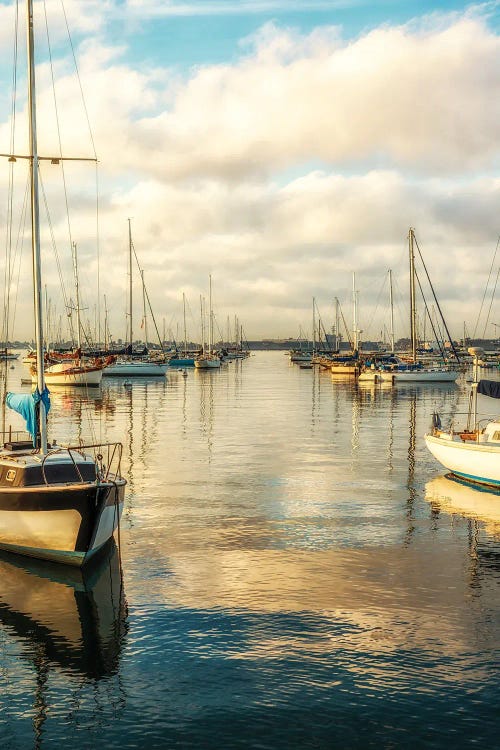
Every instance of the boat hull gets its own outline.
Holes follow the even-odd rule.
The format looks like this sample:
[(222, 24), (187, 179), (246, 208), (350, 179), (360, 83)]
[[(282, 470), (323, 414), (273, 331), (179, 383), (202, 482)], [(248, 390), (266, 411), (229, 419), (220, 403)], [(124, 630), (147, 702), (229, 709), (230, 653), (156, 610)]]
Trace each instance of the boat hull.
[[(103, 369), (95, 369), (93, 370), (85, 370), (73, 372), (69, 371), (52, 372), (46, 371), (44, 376), (46, 385), (50, 388), (54, 386), (91, 387), (97, 387), (101, 384)], [(36, 374), (32, 376), (32, 382), (35, 386), (37, 382)]]
[(359, 365), (339, 364), (332, 364), (330, 368), (332, 375), (347, 376), (356, 377), (359, 372)]
[(409, 370), (410, 371), (394, 371), (394, 383), (398, 384), (403, 383), (454, 383), (459, 377), (460, 373), (457, 371), (439, 370), (421, 371), (417, 370), (413, 371)]
[(169, 360), (169, 367), (194, 367), (195, 362), (194, 358), (177, 358)]
[(123, 508), (125, 481), (121, 479), (114, 482), (67, 485), (48, 485), (37, 487), (0, 488), (0, 549), (75, 566), (82, 566), (111, 538), (118, 525)]
[(103, 372), (103, 377), (164, 377), (168, 369), (168, 363), (142, 362), (118, 362), (105, 368)]
[(457, 476), (467, 480), (496, 487), (500, 486), (500, 445), (496, 446), (472, 442), (461, 442), (432, 435), (425, 435), (425, 440), (427, 447), (434, 457), (446, 468)]
[(220, 359), (216, 358), (201, 358), (197, 360), (196, 359), (194, 364), (196, 369), (213, 369), (220, 368), (221, 364)]

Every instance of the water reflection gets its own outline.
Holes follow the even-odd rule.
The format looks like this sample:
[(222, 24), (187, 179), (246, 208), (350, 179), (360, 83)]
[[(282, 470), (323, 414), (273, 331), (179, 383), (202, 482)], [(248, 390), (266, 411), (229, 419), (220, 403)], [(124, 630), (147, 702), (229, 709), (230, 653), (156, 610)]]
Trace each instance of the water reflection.
[[(95, 562), (83, 570), (22, 557), (4, 552), (0, 552), (0, 628), (21, 650), (20, 659), (34, 671), (23, 678), (18, 674), (10, 678), (7, 669), (1, 697), (11, 696), (13, 707), (19, 688), (26, 695), (32, 693), (32, 735), (34, 748), (41, 748), (45, 722), (59, 699), (52, 694), (55, 677), (63, 677), (66, 685), (66, 701), (71, 697), (73, 720), (78, 723), (79, 696), (81, 687), (86, 681), (95, 682), (114, 675), (118, 678), (119, 663), (127, 628), (127, 610), (118, 549), (114, 543), (107, 547)], [(10, 712), (6, 712), (3, 717), (4, 730), (9, 728)], [(14, 711), (12, 722), (16, 727), (20, 718)], [(76, 680), (73, 693), (67, 680)], [(119, 700), (123, 702), (123, 696), (118, 689)], [(95, 691), (94, 698), (98, 702), (99, 696)], [(26, 747), (27, 735), (21, 747)]]
[(426, 497), (435, 511), (457, 514), (470, 519), (484, 522), (486, 530), (496, 539), (500, 539), (500, 490), (496, 490), (474, 486), (451, 475), (437, 477), (426, 483)]
[(95, 563), (82, 570), (2, 552), (0, 556), (0, 576), (2, 583), (0, 594), (0, 623), (11, 634), (22, 639), (26, 657), (60, 668), (65, 672), (96, 678), (111, 674), (117, 670), (126, 627), (126, 603), (117, 547), (114, 542)]

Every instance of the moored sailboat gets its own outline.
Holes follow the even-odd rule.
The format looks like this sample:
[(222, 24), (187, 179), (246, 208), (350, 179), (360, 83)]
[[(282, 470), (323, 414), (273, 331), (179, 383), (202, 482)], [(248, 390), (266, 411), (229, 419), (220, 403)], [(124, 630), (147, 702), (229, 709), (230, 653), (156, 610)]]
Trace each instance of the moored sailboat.
[(212, 351), (213, 347), (213, 320), (212, 297), (212, 279), (210, 274), (209, 279), (209, 315), (208, 338), (208, 350), (205, 346), (204, 335), (202, 335), (203, 341), (203, 353), (196, 358), (194, 364), (196, 369), (216, 369), (221, 367), (221, 359)]
[(36, 352), (36, 388), (33, 394), (7, 394), (7, 404), (25, 417), (32, 440), (12, 440), (3, 434), (3, 446), (0, 450), (0, 548), (34, 557), (81, 566), (109, 541), (118, 525), (123, 506), (126, 481), (120, 473), (121, 443), (62, 446), (48, 442), (47, 415), (50, 408), (49, 392), (46, 386), (44, 367), (42, 296), (42, 271), (40, 233), (38, 174), (39, 162), (37, 147), (33, 13), (33, 0), (27, 0), (27, 38), (30, 192), (31, 214), (31, 239)]
[[(407, 364), (398, 366), (394, 373), (394, 384), (413, 383), (453, 383), (460, 377), (460, 369), (456, 367), (451, 367), (443, 362), (430, 366), (423, 366), (417, 359), (417, 321), (415, 256), (414, 250), (415, 236), (414, 230), (410, 228), (408, 237), (409, 247), (410, 281), (410, 319), (411, 341), (411, 361)], [(446, 324), (443, 318), (443, 321), (447, 331)]]
[[(121, 358), (111, 364), (103, 370), (103, 375), (107, 377), (164, 377), (168, 369), (168, 362), (166, 362), (164, 357), (153, 359), (149, 356), (138, 358), (133, 358), (133, 267), (132, 256), (133, 250), (131, 226), (131, 222), (129, 218), (128, 222), (129, 236), (129, 309), (128, 313), (129, 319), (129, 347), (130, 355), (125, 358)], [(144, 324), (146, 328), (146, 351), (147, 349), (147, 322), (145, 304), (145, 294), (144, 279), (142, 275), (142, 282), (144, 305)]]
[(500, 486), (500, 418), (492, 419), (482, 428), (477, 419), (477, 393), (500, 399), (500, 381), (478, 380), (478, 360), (483, 351), (475, 347), (468, 351), (474, 356), (474, 375), (470, 393), (468, 421), (465, 428), (456, 431), (452, 424), (449, 429), (443, 429), (439, 415), (434, 413), (432, 428), (424, 437), (428, 449), (441, 464), (454, 474), (464, 479), (481, 484)]

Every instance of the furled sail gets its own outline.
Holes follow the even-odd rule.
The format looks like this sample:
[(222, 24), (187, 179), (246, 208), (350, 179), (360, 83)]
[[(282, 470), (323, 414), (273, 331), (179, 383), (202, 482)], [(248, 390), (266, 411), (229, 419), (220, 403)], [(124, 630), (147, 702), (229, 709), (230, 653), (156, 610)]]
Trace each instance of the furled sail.
[(33, 440), (33, 445), (36, 446), (36, 441), (38, 429), (37, 406), (41, 400), (45, 407), (46, 414), (50, 409), (50, 401), (49, 392), (46, 387), (40, 395), (38, 388), (32, 394), (16, 394), (9, 391), (6, 395), (6, 402), (7, 406), (21, 415), (26, 420), (26, 427)]
[(477, 389), (477, 393), (488, 396), (492, 398), (500, 398), (500, 381), (484, 380), (480, 380)]

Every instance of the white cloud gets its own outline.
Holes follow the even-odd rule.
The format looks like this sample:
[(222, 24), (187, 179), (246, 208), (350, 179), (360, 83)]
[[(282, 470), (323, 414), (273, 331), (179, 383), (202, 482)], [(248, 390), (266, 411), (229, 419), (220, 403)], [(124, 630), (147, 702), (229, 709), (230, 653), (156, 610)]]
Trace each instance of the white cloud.
[[(374, 29), (355, 40), (343, 40), (338, 28), (320, 28), (307, 35), (267, 25), (241, 45), (241, 56), (234, 64), (199, 66), (183, 78), (169, 69), (130, 65), (125, 44), (116, 46), (97, 37), (85, 38), (79, 48), (80, 70), (100, 163), (102, 283), (107, 285), (113, 332), (122, 334), (126, 276), (127, 216), (132, 216), (135, 241), (159, 318), (181, 313), (181, 292), (191, 294), (190, 305), (197, 310), (197, 296), (206, 289), (208, 272), (213, 272), (219, 316), (238, 312), (250, 337), (293, 334), (309, 320), (312, 295), (325, 307), (337, 295), (350, 300), (350, 273), (357, 270), (361, 295), (361, 311), (368, 319), (386, 269), (392, 267), (404, 288), (407, 272), (405, 239), (409, 225), (415, 226), (444, 308), (459, 335), (464, 317), (475, 318), (497, 236), (500, 183), (494, 175), (499, 162), (500, 97), (499, 38), (475, 13), (443, 22), (443, 17), (406, 27)], [(73, 234), (80, 247), (90, 308), (94, 303), (95, 279), (92, 167), (84, 178), (82, 166), (66, 166), (74, 211)], [(92, 154), (85, 113), (68, 59), (59, 56), (56, 63), (58, 98), (65, 154)], [(48, 134), (40, 130), (41, 150), (56, 150), (49, 68), (44, 63), (38, 68), (40, 119), (51, 123)], [(52, 218), (61, 243), (66, 231), (62, 194)], [(9, 129), (4, 117), (0, 130), (0, 150), (7, 150)], [(48, 165), (44, 170), (48, 191), (54, 194)]]

